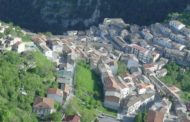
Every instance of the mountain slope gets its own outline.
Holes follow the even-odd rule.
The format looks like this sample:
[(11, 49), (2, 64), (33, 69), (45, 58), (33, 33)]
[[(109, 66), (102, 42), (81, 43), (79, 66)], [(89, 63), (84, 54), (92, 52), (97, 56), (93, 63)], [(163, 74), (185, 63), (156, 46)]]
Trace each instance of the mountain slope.
[(0, 0), (0, 19), (8, 21), (12, 21), (16, 24), (34, 31), (50, 31), (56, 33), (62, 33), (63, 30), (70, 29), (83, 29), (93, 24), (97, 24), (101, 21), (106, 17), (121, 17), (128, 23), (133, 23), (143, 25), (150, 24), (158, 21), (162, 21), (169, 13), (174, 12), (179, 12), (183, 10), (190, 1), (188, 0), (128, 0), (70, 0), (29, 0), (31, 1), (25, 0), (19, 0), (19, 2), (16, 0)]

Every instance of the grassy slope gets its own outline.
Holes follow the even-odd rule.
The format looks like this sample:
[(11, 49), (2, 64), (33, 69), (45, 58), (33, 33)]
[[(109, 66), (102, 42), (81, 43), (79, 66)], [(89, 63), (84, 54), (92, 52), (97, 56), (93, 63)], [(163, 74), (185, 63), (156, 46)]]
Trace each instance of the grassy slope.
[(103, 94), (101, 81), (99, 76), (89, 69), (89, 65), (88, 65), (83, 62), (81, 62), (77, 65), (76, 70), (76, 89), (75, 93), (76, 95), (71, 102), (67, 108), (66, 113), (67, 114), (80, 113), (81, 115), (82, 122), (85, 122), (94, 120), (96, 116), (100, 113), (106, 113), (114, 116), (117, 114), (114, 112), (110, 111), (103, 107), (102, 102), (103, 98)]

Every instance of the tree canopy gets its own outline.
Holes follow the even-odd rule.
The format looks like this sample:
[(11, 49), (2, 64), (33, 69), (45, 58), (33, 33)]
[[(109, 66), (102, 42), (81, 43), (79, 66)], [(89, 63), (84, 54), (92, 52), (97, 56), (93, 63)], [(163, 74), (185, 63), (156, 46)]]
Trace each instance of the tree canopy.
[(180, 67), (180, 66), (175, 63), (170, 63), (168, 64), (164, 67), (168, 70), (168, 74), (164, 77), (160, 79), (166, 83), (166, 84), (170, 85), (174, 85), (181, 89), (182, 90), (181, 94), (182, 92), (181, 96), (182, 94), (182, 98), (184, 98), (184, 100), (190, 100), (190, 93), (189, 95), (190, 89), (190, 72), (189, 67), (185, 68)]
[(145, 112), (139, 112), (135, 117), (135, 122), (147, 122), (147, 111), (143, 111)]
[(54, 68), (53, 64), (49, 61), (39, 52), (31, 52), (25, 53), (21, 55), (14, 52), (7, 52), (3, 53), (0, 53), (0, 121), (3, 122), (24, 122), (28, 121), (33, 122), (37, 121), (37, 119), (32, 112), (32, 105), (34, 98), (34, 97), (39, 95), (44, 96), (47, 89), (49, 87), (53, 84), (54, 74), (53, 72)]

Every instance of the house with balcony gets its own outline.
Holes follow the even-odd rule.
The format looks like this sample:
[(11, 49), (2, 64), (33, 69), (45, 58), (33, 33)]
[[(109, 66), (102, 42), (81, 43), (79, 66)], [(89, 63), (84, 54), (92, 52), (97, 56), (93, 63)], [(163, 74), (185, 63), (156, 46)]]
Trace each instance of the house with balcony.
[(143, 63), (149, 63), (154, 62), (158, 59), (160, 55), (157, 53), (153, 51), (151, 51), (136, 44), (129, 44), (131, 45), (127, 45), (126, 48), (127, 52), (131, 54), (134, 54), (138, 59), (140, 61)]

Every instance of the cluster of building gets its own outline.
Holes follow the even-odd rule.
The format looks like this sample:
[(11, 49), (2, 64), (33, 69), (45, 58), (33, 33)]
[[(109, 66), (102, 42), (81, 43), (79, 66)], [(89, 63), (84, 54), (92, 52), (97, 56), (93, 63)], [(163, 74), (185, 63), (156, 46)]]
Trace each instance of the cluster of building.
[[(184, 117), (183, 113), (187, 111), (187, 110), (183, 108), (186, 108), (181, 105), (176, 105), (175, 108), (179, 112), (180, 112), (180, 116), (174, 116), (176, 115), (171, 114), (171, 112), (170, 112), (172, 108), (172, 102), (168, 100), (170, 99), (164, 98), (163, 98), (159, 101), (158, 101), (149, 109), (147, 117), (147, 122), (189, 122), (189, 118), (185, 117)], [(179, 115), (179, 113), (177, 114)]]
[(115, 68), (114, 68), (108, 64), (106, 62), (104, 59), (100, 59), (102, 60), (100, 64), (98, 64), (98, 67), (100, 71), (102, 81), (104, 88), (104, 97), (105, 95), (104, 102), (104, 106), (117, 111), (121, 109), (127, 114), (135, 113), (140, 107), (141, 106), (145, 105), (149, 102), (154, 101), (155, 91), (154, 85), (152, 85), (148, 78), (142, 74), (142, 71), (138, 66), (129, 68), (129, 73), (128, 71), (122, 74), (118, 74), (112, 69), (117, 69)]
[[(48, 88), (47, 92), (46, 93), (46, 97), (39, 97), (41, 96), (36, 97), (33, 103), (33, 111), (41, 120), (46, 119), (52, 114), (55, 112), (56, 112), (55, 104), (57, 103), (61, 105), (61, 107), (64, 103), (66, 99), (67, 93), (64, 92), (64, 90), (57, 88)], [(71, 116), (73, 117), (67, 116), (66, 115), (64, 119), (66, 119), (65, 122), (71, 121), (72, 120), (77, 118), (77, 121), (73, 121), (76, 122), (80, 122), (80, 117), (76, 115)], [(70, 117), (70, 120), (69, 119)]]
[(178, 21), (174, 20), (170, 21), (169, 23), (163, 24), (158, 23), (147, 26), (127, 25), (120, 19), (115, 19), (114, 21), (109, 19), (105, 19), (104, 23), (99, 27), (101, 37), (107, 40), (110, 40), (113, 45), (115, 49), (121, 50), (127, 53), (131, 53), (136, 55), (139, 60), (143, 63), (151, 63), (156, 61), (159, 57), (159, 56), (167, 58), (177, 62), (177, 63), (185, 66), (189, 66), (190, 58), (189, 60), (190, 50), (189, 52), (190, 46), (190, 29), (188, 28), (182, 23)]
[[(36, 47), (34, 43), (32, 42), (23, 42), (22, 38), (19, 37), (12, 34), (6, 34), (6, 31), (11, 31), (11, 29), (13, 30), (17, 29), (15, 27), (11, 27), (8, 25), (0, 22), (0, 51), (15, 51), (19, 53), (21, 53), (25, 51), (29, 51), (36, 50)], [(26, 33), (22, 33), (23, 35)]]
[[(100, 75), (104, 91), (104, 106), (112, 110), (120, 111), (118, 115), (118, 119), (122, 119), (125, 116), (129, 116), (134, 115), (145, 108), (150, 109), (148, 113), (148, 121), (156, 121), (157, 118), (164, 122), (171, 121), (185, 121), (186, 115), (184, 111), (182, 115), (171, 113), (171, 104), (166, 98), (158, 100), (157, 96), (159, 96), (158, 92), (169, 93), (172, 97), (176, 98), (175, 105), (175, 113), (179, 110), (185, 111), (186, 108), (183, 103), (177, 95), (180, 90), (176, 86), (169, 87), (157, 78), (163, 77), (167, 74), (167, 70), (163, 67), (170, 61), (174, 61), (187, 67), (190, 63), (190, 54), (188, 49), (190, 48), (190, 37), (189, 33), (190, 31), (185, 25), (178, 21), (174, 20), (164, 24), (157, 23), (146, 27), (142, 27), (135, 25), (128, 25), (121, 19), (105, 19), (104, 22), (97, 27), (92, 26), (89, 30), (83, 31), (69, 31), (63, 35), (57, 36), (53, 36), (48, 38), (43, 35), (38, 35), (33, 38), (33, 41), (46, 57), (57, 64), (57, 81), (59, 84), (59, 88), (63, 90), (64, 94), (63, 96), (69, 96), (72, 90), (74, 69), (76, 61), (82, 59), (91, 65), (89, 67)], [(128, 71), (118, 74), (118, 62), (122, 62), (127, 66)], [(66, 92), (66, 90), (70, 89), (70, 92)]]
[[(14, 51), (18, 53), (21, 53), (29, 51), (35, 51), (39, 50), (49, 59), (56, 64), (57, 68), (56, 79), (59, 85), (55, 88), (48, 88), (46, 93), (46, 97), (37, 96), (34, 100), (33, 105), (33, 111), (40, 119), (44, 119), (48, 117), (53, 113), (56, 112), (56, 103), (60, 104), (61, 106), (65, 104), (68, 100), (72, 94), (73, 80), (73, 79), (75, 64), (71, 55), (69, 52), (70, 51), (70, 47), (67, 46), (69, 45), (65, 45), (56, 40), (56, 38), (46, 38), (46, 36), (40, 34), (38, 35), (34, 34), (33, 41), (28, 42), (24, 42), (21, 37), (16, 36), (16, 35), (11, 33), (7, 35), (7, 31), (11, 31), (17, 29), (13, 26), (12, 26), (0, 22), (0, 51)], [(72, 116), (63, 116), (63, 121), (65, 122), (69, 122), (71, 121), (76, 122), (80, 122), (80, 118), (77, 114)], [(25, 62), (28, 63), (26, 67), (35, 67), (35, 63), (31, 61), (32, 62)], [(21, 88), (19, 89), (22, 95), (27, 95), (27, 94), (24, 89), (25, 88)], [(22, 35), (26, 34), (25, 30), (24, 32), (23, 30)], [(20, 68), (25, 68), (22, 66), (20, 66)]]
[[(39, 97), (36, 98), (33, 105), (33, 112), (34, 112), (41, 118), (46, 117), (54, 112), (55, 112), (54, 103), (56, 102), (63, 106), (67, 103), (72, 96), (73, 94), (73, 81), (75, 68), (75, 64), (74, 59), (75, 59), (75, 55), (72, 50), (74, 49), (68, 45), (71, 44), (66, 40), (61, 40), (58, 38), (54, 37), (48, 38), (44, 35), (42, 34), (38, 34), (40, 35), (35, 35), (32, 39), (35, 44), (42, 53), (50, 60), (55, 63), (56, 67), (56, 81), (58, 84), (57, 88), (49, 88), (47, 91), (47, 97), (43, 98)], [(74, 116), (63, 116), (63, 120), (66, 122), (70, 122), (71, 121), (75, 122), (79, 122), (81, 118), (77, 115), (72, 115)]]
[[(154, 101), (155, 94), (155, 90), (154, 85), (152, 85), (150, 81), (146, 76), (142, 74), (141, 66), (137, 57), (133, 54), (125, 54), (121, 51), (117, 50), (114, 50), (112, 44), (107, 43), (103, 43), (95, 37), (91, 38), (82, 35), (78, 36), (73, 32), (68, 32), (68, 35), (61, 36), (61, 37), (56, 39), (52, 37), (52, 38), (46, 39), (46, 37), (42, 35), (38, 35), (33, 38), (34, 42), (44, 54), (48, 58), (57, 64), (57, 81), (59, 84), (59, 88), (64, 91), (65, 87), (67, 86), (72, 88), (73, 82), (73, 76), (74, 72), (75, 62), (77, 60), (83, 59), (90, 64), (90, 68), (95, 71), (100, 75), (104, 90), (104, 106), (111, 109), (118, 111), (118, 110), (122, 109), (125, 114), (131, 114), (136, 112), (140, 107), (144, 106), (148, 103)], [(131, 72), (125, 72), (122, 74), (118, 74), (118, 61), (120, 60), (125, 63), (128, 68)], [(52, 46), (58, 45), (56, 44), (61, 44), (62, 48), (60, 52), (56, 52), (57, 50), (53, 51)], [(52, 53), (50, 55), (44, 51), (48, 49)], [(54, 97), (50, 96), (57, 102), (55, 94)], [(52, 54), (56, 54), (57, 53), (58, 57), (52, 56)]]
[[(103, 104), (107, 108), (119, 111), (118, 118), (122, 120), (124, 116), (131, 116), (136, 114), (145, 108), (149, 108), (147, 122), (182, 122), (189, 121), (186, 112), (187, 111), (186, 107), (177, 94), (180, 90), (176, 86), (169, 87), (157, 78), (163, 77), (167, 74), (167, 70), (163, 67), (170, 61), (173, 61), (184, 66), (190, 66), (190, 30), (181, 22), (173, 20), (168, 23), (162, 24), (158, 23), (147, 26), (128, 25), (121, 19), (110, 19), (106, 18), (102, 24), (97, 27), (93, 26), (88, 30), (84, 31), (69, 31), (61, 35), (48, 37), (41, 34), (34, 34), (33, 39), (32, 37), (33, 42), (23, 43), (19, 38), (8, 36), (0, 39), (0, 49), (14, 50), (20, 53), (26, 50), (33, 49), (30, 47), (36, 47), (50, 60), (56, 64), (57, 68), (57, 75), (56, 80), (59, 84), (57, 88), (49, 88), (47, 91), (47, 97), (36, 97), (33, 106), (33, 111), (40, 117), (44, 117), (56, 111), (54, 107), (54, 101), (64, 105), (73, 94), (73, 88), (74, 82), (73, 78), (75, 70), (75, 62), (82, 59), (89, 63), (91, 69), (98, 73), (100, 75), (104, 93), (104, 100)], [(172, 104), (167, 98), (161, 98), (158, 92), (166, 93), (176, 100)], [(127, 71), (118, 74), (119, 62), (122, 62), (127, 67)], [(69, 117), (65, 117), (65, 120), (72, 118), (79, 118), (76, 116)], [(171, 105), (175, 106), (175, 111), (171, 110)], [(4, 31), (4, 29), (0, 28), (0, 33)]]

